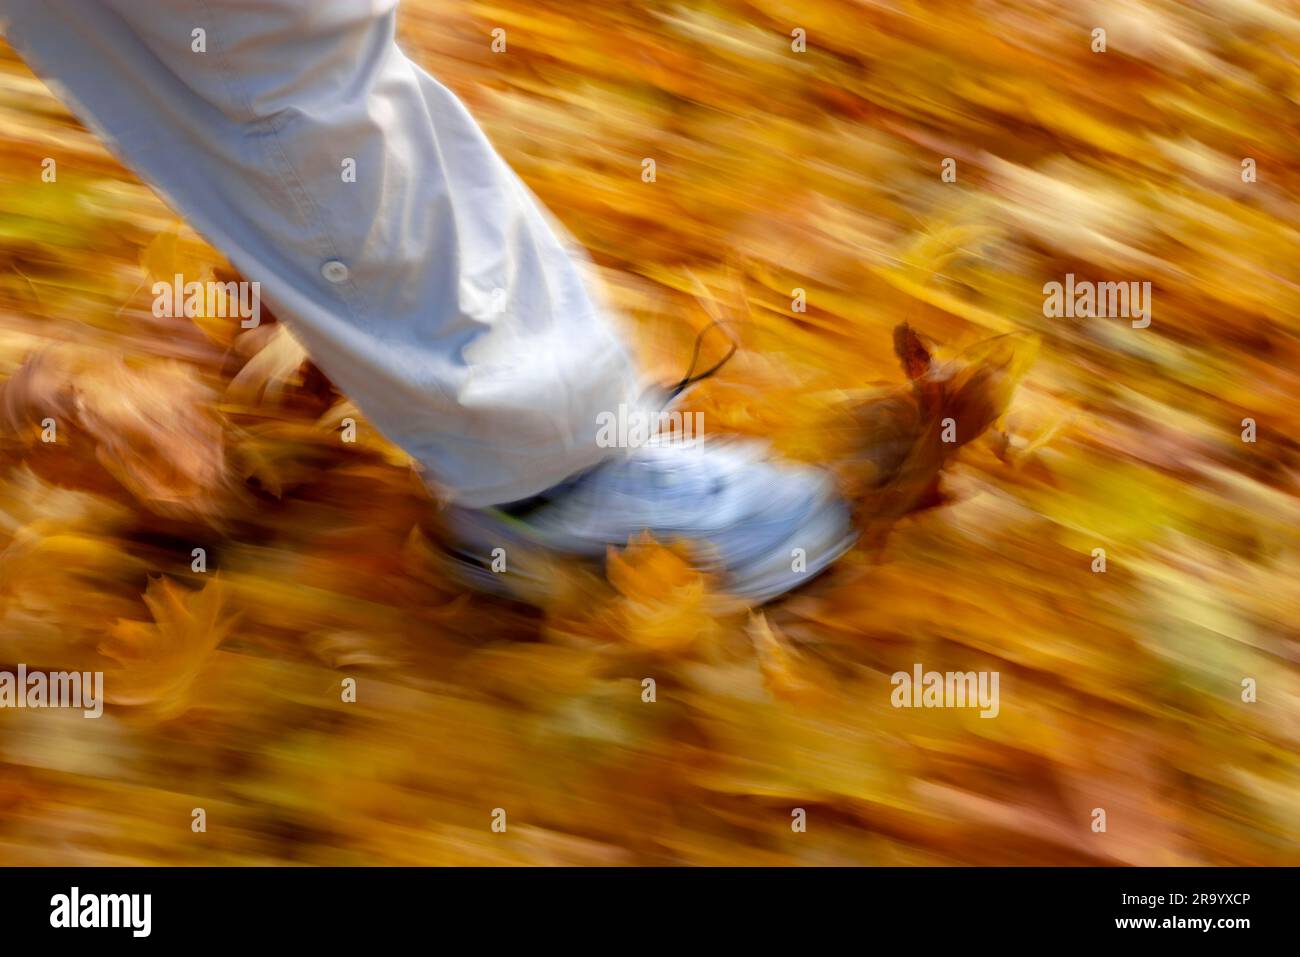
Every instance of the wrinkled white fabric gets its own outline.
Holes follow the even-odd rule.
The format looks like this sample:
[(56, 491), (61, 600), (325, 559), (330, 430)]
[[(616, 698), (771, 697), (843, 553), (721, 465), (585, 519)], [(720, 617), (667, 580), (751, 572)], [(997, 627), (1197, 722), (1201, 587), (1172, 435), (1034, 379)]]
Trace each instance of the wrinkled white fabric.
[[(0, 0), (7, 39), (91, 127), (262, 290), (262, 297), (291, 328), (314, 360), (382, 432), (425, 465), (428, 477), (462, 505), (482, 506), (531, 496), (614, 453), (596, 443), (597, 416), (626, 404), (641, 407), (644, 384), (613, 322), (583, 283), (581, 254), (494, 150), (457, 98), (402, 54), (394, 41), (395, 0)], [(355, 159), (356, 182), (344, 182), (342, 166)], [(201, 28), (207, 52), (192, 49)]]

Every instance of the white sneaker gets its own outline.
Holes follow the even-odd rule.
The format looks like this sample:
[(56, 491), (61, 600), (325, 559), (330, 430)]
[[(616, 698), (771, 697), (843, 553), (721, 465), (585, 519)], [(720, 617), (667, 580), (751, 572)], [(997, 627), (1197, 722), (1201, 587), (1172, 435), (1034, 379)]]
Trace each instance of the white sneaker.
[(727, 591), (754, 604), (764, 603), (812, 579), (854, 544), (856, 537), (847, 504), (840, 498), (828, 473), (806, 466), (773, 461), (763, 445), (751, 442), (712, 442), (704, 446), (650, 445), (606, 463), (529, 502), (495, 509), (448, 509), (448, 519), (463, 572), (473, 584), (491, 591), (508, 591), (509, 576), (491, 572), (493, 549), (516, 546), (602, 560), (609, 546), (622, 547), (644, 530), (663, 543), (684, 540), (692, 545), (696, 564), (720, 577)]

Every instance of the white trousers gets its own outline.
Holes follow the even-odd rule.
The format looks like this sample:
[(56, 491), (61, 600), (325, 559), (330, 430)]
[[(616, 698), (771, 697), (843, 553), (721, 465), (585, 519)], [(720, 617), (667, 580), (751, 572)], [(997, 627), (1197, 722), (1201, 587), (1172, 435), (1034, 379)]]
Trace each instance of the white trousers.
[(263, 298), (289, 325), (314, 360), (384, 434), (425, 465), (429, 479), (461, 505), (482, 506), (529, 497), (614, 453), (596, 445), (598, 413), (643, 406), (644, 383), (614, 322), (583, 281), (584, 257), (494, 150), (458, 99), (400, 52), (393, 39), (397, 0), (0, 0), (0, 21), (9, 42), (91, 128), (252, 281), (260, 281)]

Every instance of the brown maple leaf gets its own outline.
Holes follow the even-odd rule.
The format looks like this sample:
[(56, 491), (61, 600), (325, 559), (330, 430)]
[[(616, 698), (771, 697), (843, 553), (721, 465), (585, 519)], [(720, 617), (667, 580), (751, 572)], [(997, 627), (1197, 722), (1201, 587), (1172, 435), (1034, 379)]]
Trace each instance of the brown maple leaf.
[(945, 363), (936, 362), (915, 332), (906, 323), (895, 328), (894, 345), (911, 385), (860, 402), (849, 411), (856, 437), (848, 468), (850, 491), (857, 506), (859, 521), (869, 535), (882, 533), (902, 515), (938, 501), (939, 474), (957, 450), (985, 432), (1003, 414), (1036, 353), (1037, 340), (1023, 335), (1005, 335), (982, 341)]

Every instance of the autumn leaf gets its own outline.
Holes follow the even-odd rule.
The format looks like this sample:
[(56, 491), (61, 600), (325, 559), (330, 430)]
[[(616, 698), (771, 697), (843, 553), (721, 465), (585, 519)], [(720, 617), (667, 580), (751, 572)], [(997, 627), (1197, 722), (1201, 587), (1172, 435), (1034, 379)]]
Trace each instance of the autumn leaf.
[(105, 696), (111, 704), (144, 708), (160, 717), (172, 717), (188, 708), (190, 688), (201, 676), (214, 651), (230, 633), (237, 619), (226, 609), (222, 583), (215, 576), (197, 591), (187, 591), (163, 576), (150, 581), (143, 598), (153, 618), (152, 622), (117, 620), (99, 650), (121, 666), (105, 675)]
[(606, 570), (609, 580), (621, 597), (616, 607), (621, 639), (645, 649), (658, 652), (682, 652), (713, 635), (718, 627), (711, 614), (711, 597), (707, 578), (678, 550), (659, 544), (646, 531), (631, 540), (626, 549), (608, 549)]
[(767, 615), (756, 611), (750, 615), (748, 630), (754, 646), (766, 687), (778, 697), (807, 702), (829, 700), (833, 677), (821, 669), (812, 668), (791, 646), (790, 642), (780, 629), (769, 622)]
[(226, 393), (229, 400), (252, 406), (264, 402), (274, 405), (280, 398), (282, 392), (306, 360), (306, 353), (284, 325), (264, 325), (240, 338), (261, 342), (253, 355), (230, 381)]

